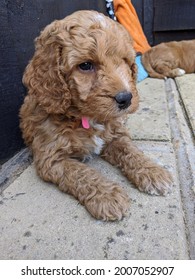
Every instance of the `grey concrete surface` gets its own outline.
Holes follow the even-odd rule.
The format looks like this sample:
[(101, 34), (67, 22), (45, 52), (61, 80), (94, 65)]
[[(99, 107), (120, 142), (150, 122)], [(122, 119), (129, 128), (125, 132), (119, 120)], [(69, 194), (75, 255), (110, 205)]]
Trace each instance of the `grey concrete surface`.
[[(140, 109), (136, 114), (129, 116), (127, 126), (137, 146), (155, 161), (169, 169), (174, 178), (174, 186), (172, 192), (167, 197), (151, 196), (139, 192), (117, 169), (100, 159), (95, 159), (88, 163), (112, 180), (116, 181), (124, 188), (131, 199), (130, 207), (127, 216), (122, 221), (114, 222), (104, 222), (95, 220), (74, 198), (61, 192), (52, 184), (43, 182), (36, 174), (33, 163), (1, 193), (0, 202), (0, 259), (131, 259), (193, 259), (195, 255), (194, 244), (195, 239), (194, 222), (194, 205), (193, 178), (195, 170), (193, 169), (194, 149), (194, 140), (188, 120), (188, 113), (180, 103), (180, 96), (173, 80), (166, 82), (162, 80), (148, 78), (138, 85), (141, 97)], [(187, 83), (191, 83), (191, 78), (186, 74), (184, 78)]]
[[(183, 104), (181, 93), (172, 79), (168, 79), (166, 82), (166, 89), (168, 100), (169, 109), (170, 117), (170, 122), (172, 133), (172, 142), (175, 153), (177, 163), (181, 195), (183, 203), (183, 207), (185, 214), (185, 221), (187, 225), (186, 230), (188, 240), (189, 244), (189, 252), (192, 259), (195, 259), (195, 142), (194, 136), (191, 125), (190, 126), (189, 116)], [(193, 85), (191, 75), (185, 75), (185, 80), (186, 82), (192, 89)], [(195, 95), (191, 94), (190, 98), (191, 100), (191, 104), (193, 104), (195, 99)]]
[(189, 118), (190, 123), (192, 127), (192, 131), (195, 137), (195, 76), (194, 74), (190, 74), (188, 75), (187, 76), (187, 83), (186, 80), (186, 75), (179, 77), (176, 78), (176, 83), (182, 99), (185, 109)]
[(140, 96), (140, 100), (139, 107), (138, 111), (134, 114), (130, 115), (127, 121), (127, 126), (133, 139), (141, 140), (145, 139), (149, 140), (166, 141), (170, 141), (171, 134), (170, 129), (169, 120), (169, 116), (166, 97), (165, 90), (165, 85), (163, 80), (149, 78), (151, 79), (146, 79), (141, 82), (137, 86)]

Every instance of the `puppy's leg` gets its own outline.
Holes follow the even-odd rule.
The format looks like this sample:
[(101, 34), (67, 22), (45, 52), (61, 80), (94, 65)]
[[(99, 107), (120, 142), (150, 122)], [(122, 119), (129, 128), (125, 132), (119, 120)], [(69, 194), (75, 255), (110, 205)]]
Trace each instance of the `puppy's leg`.
[(53, 183), (58, 185), (61, 190), (68, 193), (72, 195), (79, 200), (80, 203), (84, 205), (91, 214), (93, 216), (98, 219), (109, 220), (115, 220), (120, 219), (124, 216), (127, 209), (129, 205), (129, 200), (126, 194), (121, 187), (119, 187), (116, 183), (109, 181), (105, 179), (94, 169), (89, 167), (85, 164), (73, 159), (64, 159), (60, 161), (54, 158), (48, 158), (43, 162), (39, 161), (35, 161), (38, 173), (45, 181), (53, 182)]
[(173, 68), (173, 67), (170, 62), (170, 66), (169, 63), (160, 63), (156, 66), (155, 70), (159, 73), (165, 77), (175, 78), (176, 77), (181, 76), (185, 74), (185, 70), (184, 70), (180, 68)]
[(171, 77), (175, 77), (184, 75), (186, 73), (184, 69), (178, 68), (172, 70), (173, 76)]
[(169, 172), (163, 168), (153, 162), (134, 146), (131, 140), (128, 136), (124, 136), (120, 138), (115, 140), (114, 140), (107, 146), (103, 152), (102, 157), (112, 164), (120, 167), (122, 171), (131, 182), (141, 191), (146, 192), (150, 194), (161, 195), (165, 195), (169, 190), (172, 184), (172, 178)]

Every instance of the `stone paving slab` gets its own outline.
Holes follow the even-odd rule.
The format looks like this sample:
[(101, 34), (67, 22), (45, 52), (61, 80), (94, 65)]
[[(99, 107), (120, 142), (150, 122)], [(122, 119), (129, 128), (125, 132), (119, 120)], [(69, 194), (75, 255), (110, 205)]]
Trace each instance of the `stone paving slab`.
[[(169, 100), (168, 105), (169, 103), (170, 124), (172, 132), (172, 143), (174, 148), (178, 171), (182, 200), (183, 208), (185, 213), (186, 231), (189, 246), (190, 258), (195, 260), (195, 144), (193, 135), (191, 127), (189, 124), (189, 118), (187, 114), (186, 116), (187, 111), (183, 107), (183, 103), (181, 99), (181, 93), (179, 92), (173, 79), (167, 79), (166, 86), (167, 96)], [(195, 86), (195, 83), (188, 79), (188, 75), (186, 75), (186, 83), (190, 84), (189, 87)]]
[(139, 108), (137, 112), (129, 116), (127, 123), (127, 127), (129, 128), (132, 139), (141, 140), (151, 140), (166, 141), (170, 141), (171, 137), (169, 122), (169, 115), (168, 111), (166, 94), (165, 89), (164, 80), (149, 78), (151, 79), (146, 79), (137, 85), (140, 97), (140, 103)]
[(130, 184), (121, 174), (119, 170), (100, 159), (93, 160), (90, 165), (100, 170), (105, 175), (112, 180), (117, 181), (126, 191), (131, 198), (131, 205), (127, 216), (122, 221), (116, 222), (106, 222), (98, 221), (91, 217), (82, 205), (80, 205), (77, 200), (68, 195), (61, 192), (51, 184), (43, 182), (36, 174), (33, 165), (29, 166), (3, 193), (0, 203), (1, 220), (0, 229), (0, 259), (133, 259), (189, 259), (188, 252), (179, 186), (177, 179), (174, 154), (170, 143), (166, 143), (142, 142), (139, 146), (148, 155), (156, 161), (168, 167), (173, 174), (175, 182), (175, 186), (172, 193), (166, 197), (151, 196), (141, 193)]
[(192, 130), (195, 137), (195, 74), (190, 74), (175, 78), (177, 86), (184, 105), (189, 118), (190, 124), (191, 122)]

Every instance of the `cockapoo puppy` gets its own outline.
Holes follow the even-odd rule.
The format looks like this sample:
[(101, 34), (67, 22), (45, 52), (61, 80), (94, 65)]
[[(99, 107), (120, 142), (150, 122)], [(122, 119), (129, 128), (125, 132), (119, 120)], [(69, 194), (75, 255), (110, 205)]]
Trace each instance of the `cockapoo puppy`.
[(182, 41), (173, 41), (165, 43), (162, 43), (153, 47), (148, 51), (142, 55), (142, 63), (144, 67), (147, 71), (150, 77), (157, 78), (161, 78), (161, 79), (170, 77), (173, 78), (184, 75), (185, 73), (189, 74), (195, 72), (195, 40), (184, 40)]
[(96, 219), (111, 220), (121, 219), (125, 214), (129, 206), (129, 199), (126, 193), (117, 183), (110, 181), (84, 162), (94, 155), (100, 155), (103, 159), (120, 168), (124, 175), (141, 191), (151, 194), (162, 195), (166, 194), (172, 183), (171, 175), (166, 170), (152, 162), (140, 151), (134, 145), (123, 123), (123, 119), (126, 114), (134, 112), (138, 106), (138, 95), (136, 87), (136, 76), (135, 53), (132, 46), (132, 40), (123, 26), (100, 13), (93, 11), (77, 11), (64, 19), (55, 21), (45, 28), (35, 42), (35, 53), (25, 70), (23, 81), (28, 90), (28, 94), (25, 99), (20, 111), (21, 127), (26, 144), (30, 146), (34, 156), (34, 160), (37, 172), (42, 179), (56, 184), (61, 190), (74, 196)]

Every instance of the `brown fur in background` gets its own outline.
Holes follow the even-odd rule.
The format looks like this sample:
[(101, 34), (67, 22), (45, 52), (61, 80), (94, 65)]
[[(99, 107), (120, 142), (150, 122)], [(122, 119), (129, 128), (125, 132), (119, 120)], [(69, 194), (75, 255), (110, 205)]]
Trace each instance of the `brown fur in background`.
[[(89, 159), (95, 154), (100, 156), (112, 164), (120, 168), (124, 175), (141, 191), (158, 195), (166, 194), (172, 183), (170, 174), (163, 168), (154, 163), (135, 147), (123, 123), (123, 118), (129, 113), (133, 113), (138, 107), (138, 95), (136, 87), (136, 76), (135, 53), (132, 47), (132, 41), (127, 31), (119, 24), (99, 13), (92, 11), (78, 11), (62, 20), (53, 22), (44, 29), (36, 40), (35, 47), (35, 52), (25, 71), (23, 81), (29, 91), (20, 110), (21, 127), (25, 141), (32, 151), (37, 172), (42, 179), (54, 183), (63, 191), (73, 195), (96, 219), (110, 220), (121, 219), (129, 207), (129, 198), (123, 189), (116, 183), (109, 180), (84, 162)], [(83, 127), (82, 122), (83, 117), (88, 120), (90, 128)]]
[(163, 78), (170, 77), (172, 78), (183, 75), (186, 73), (195, 73), (195, 40), (185, 40), (183, 41), (174, 41), (166, 43), (162, 43), (158, 45), (153, 47), (148, 51), (142, 55), (142, 62), (144, 67), (148, 73), (150, 77), (159, 78)]

